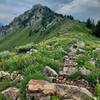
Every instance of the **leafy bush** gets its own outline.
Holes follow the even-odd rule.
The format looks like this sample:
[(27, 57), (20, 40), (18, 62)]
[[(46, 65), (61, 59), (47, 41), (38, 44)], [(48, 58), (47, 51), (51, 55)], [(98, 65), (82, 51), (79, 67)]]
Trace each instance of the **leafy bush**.
[(0, 81), (0, 91), (2, 91), (7, 88), (11, 86), (12, 85), (11, 81), (7, 80), (2, 80), (4, 81)]
[(80, 53), (77, 57), (77, 60), (76, 60), (78, 64), (79, 67), (81, 67), (85, 65), (85, 62), (89, 61), (88, 60), (88, 59), (85, 55), (81, 54)]
[(0, 100), (6, 100), (5, 96), (4, 95), (0, 93)]
[(68, 76), (70, 79), (77, 79), (82, 78), (80, 71), (76, 71), (76, 72)]
[(95, 64), (97, 68), (100, 68), (100, 59), (97, 59), (96, 62), (96, 64)]
[(90, 74), (83, 78), (85, 78), (85, 79), (93, 84), (96, 84), (98, 79), (99, 79), (100, 75), (100, 71), (99, 71), (95, 69), (93, 69), (93, 70)]
[(95, 69), (95, 66), (92, 62), (88, 61), (87, 60), (84, 64), (84, 67), (88, 69), (93, 70), (94, 67)]
[(100, 95), (100, 84), (98, 82), (95, 89), (96, 89), (96, 93), (99, 97)]
[(3, 51), (5, 52), (0, 52), (0, 59), (3, 58), (7, 58), (11, 55), (9, 51)]
[(33, 43), (28, 44), (23, 46), (20, 46), (15, 48), (18, 54), (19, 53), (26, 53), (28, 51), (33, 48)]
[(60, 100), (58, 96), (52, 96), (50, 100)]

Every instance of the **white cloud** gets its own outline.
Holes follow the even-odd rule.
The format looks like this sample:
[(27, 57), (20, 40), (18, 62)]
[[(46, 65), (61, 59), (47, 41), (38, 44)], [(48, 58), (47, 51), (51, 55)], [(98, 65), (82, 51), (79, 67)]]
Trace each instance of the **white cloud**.
[(77, 18), (84, 19), (89, 18), (87, 17), (92, 17), (96, 19), (99, 19), (100, 15), (100, 1), (98, 0), (73, 0), (75, 1), (70, 2), (72, 3), (66, 4), (61, 8), (60, 8), (56, 11), (63, 14), (71, 14)]
[(34, 4), (41, 3), (41, 4), (46, 5), (51, 8), (57, 12), (64, 14), (70, 14), (74, 16), (76, 17), (74, 18), (82, 19), (82, 20), (87, 18), (90, 17), (95, 18), (97, 21), (100, 17), (100, 0), (0, 0), (0, 22), (1, 22), (5, 24), (11, 22), (13, 18), (19, 15), (25, 11), (31, 8)]

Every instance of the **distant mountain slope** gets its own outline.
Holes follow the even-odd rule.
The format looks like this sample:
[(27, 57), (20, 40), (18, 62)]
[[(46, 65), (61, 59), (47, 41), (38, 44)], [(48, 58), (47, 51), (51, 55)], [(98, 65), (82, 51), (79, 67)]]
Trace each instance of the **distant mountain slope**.
[(50, 38), (57, 35), (66, 33), (70, 31), (73, 32), (71, 31), (87, 32), (88, 30), (83, 23), (79, 23), (78, 21), (68, 19), (68, 18), (60, 14), (58, 14), (54, 12), (50, 9), (47, 7), (43, 6), (39, 4), (34, 6), (33, 5), (32, 9), (27, 11), (23, 14), (15, 18), (9, 25), (2, 27), (1, 31), (0, 32), (0, 51), (5, 50), (11, 49), (17, 46), (25, 44), (31, 42), (38, 42), (44, 39)]

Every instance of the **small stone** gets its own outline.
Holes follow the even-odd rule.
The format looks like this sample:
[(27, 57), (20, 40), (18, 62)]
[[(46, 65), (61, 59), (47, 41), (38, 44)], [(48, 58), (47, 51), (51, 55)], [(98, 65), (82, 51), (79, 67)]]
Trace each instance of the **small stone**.
[(64, 78), (61, 74), (59, 77), (59, 80), (63, 80)]

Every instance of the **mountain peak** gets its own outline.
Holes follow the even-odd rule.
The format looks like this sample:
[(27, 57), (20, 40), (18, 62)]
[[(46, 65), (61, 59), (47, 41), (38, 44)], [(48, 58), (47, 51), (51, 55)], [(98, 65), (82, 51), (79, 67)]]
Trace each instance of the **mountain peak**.
[(23, 14), (15, 18), (15, 19), (9, 24), (13, 26), (17, 26), (20, 25), (18, 26), (24, 25), (24, 26), (31, 23), (32, 24), (37, 24), (37, 22), (41, 22), (39, 24), (43, 23), (47, 24), (46, 23), (50, 24), (48, 23), (52, 22), (55, 18), (60, 17), (64, 17), (60, 14), (58, 14), (53, 11), (49, 8), (40, 4), (37, 4), (33, 6), (32, 9), (31, 9), (27, 11)]
[(49, 8), (45, 6), (42, 6), (41, 4), (37, 4), (33, 6), (32, 9), (29, 10), (25, 12), (19, 16), (14, 19), (6, 28), (4, 26), (3, 30), (4, 28), (4, 31), (9, 31), (16, 30), (16, 28), (24, 27), (24, 28), (28, 27), (26, 28), (32, 28), (30, 29), (32, 32), (36, 31), (34, 32), (38, 31), (40, 33), (45, 30), (48, 29), (48, 25), (50, 28), (50, 24), (51, 26), (54, 25), (64, 18), (63, 15), (59, 14), (56, 13)]
[(32, 7), (33, 8), (37, 8), (44, 7), (44, 6), (40, 4), (37, 4)]

